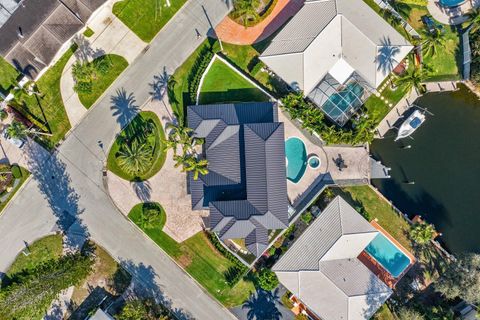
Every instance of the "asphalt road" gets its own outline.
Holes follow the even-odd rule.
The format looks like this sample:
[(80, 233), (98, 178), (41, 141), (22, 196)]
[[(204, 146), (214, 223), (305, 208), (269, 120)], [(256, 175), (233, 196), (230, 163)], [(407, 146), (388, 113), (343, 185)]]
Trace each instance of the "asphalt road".
[(197, 38), (197, 29), (203, 36), (228, 13), (227, 5), (220, 0), (190, 0), (162, 30), (152, 42), (148, 50), (134, 61), (87, 114), (80, 124), (73, 129), (54, 155), (50, 158), (33, 154), (32, 167), (33, 177), (18, 194), (0, 218), (0, 272), (5, 271), (18, 253), (24, 248), (24, 242), (29, 243), (59, 228), (67, 228), (75, 221), (80, 221), (82, 228), (76, 228), (76, 234), (88, 233), (94, 241), (103, 247), (134, 275), (134, 281), (140, 282), (159, 297), (168, 302), (180, 318), (213, 319), (226, 319), (233, 318), (232, 314), (207, 294), (152, 241), (146, 237), (113, 206), (103, 186), (102, 173), (105, 156), (116, 135), (150, 97), (150, 85), (155, 75), (161, 74), (164, 69), (170, 74), (186, 59), (203, 40)]

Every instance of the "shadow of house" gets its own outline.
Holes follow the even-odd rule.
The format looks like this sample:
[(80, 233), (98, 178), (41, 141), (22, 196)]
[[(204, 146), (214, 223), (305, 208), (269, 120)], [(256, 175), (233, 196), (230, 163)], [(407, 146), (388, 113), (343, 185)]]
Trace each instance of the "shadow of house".
[(41, 70), (50, 65), (57, 53), (67, 41), (71, 39), (73, 35), (83, 28), (90, 15), (103, 4), (106, 0), (78, 0), (62, 1), (58, 0), (48, 1), (24, 0), (10, 16), (0, 29), (0, 54), (21, 72), (27, 71), (26, 75), (33, 79), (38, 75)]

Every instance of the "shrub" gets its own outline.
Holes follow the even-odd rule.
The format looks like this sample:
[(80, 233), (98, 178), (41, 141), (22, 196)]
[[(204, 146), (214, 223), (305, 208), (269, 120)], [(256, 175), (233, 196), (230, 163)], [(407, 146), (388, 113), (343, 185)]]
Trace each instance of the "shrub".
[(0, 112), (0, 120), (5, 120), (8, 116), (8, 114), (5, 109), (1, 109)]
[(87, 38), (91, 37), (94, 33), (94, 32), (91, 28), (87, 27), (85, 31), (84, 30), (83, 35)]
[(312, 216), (311, 212), (308, 211), (303, 214), (302, 214), (301, 218), (304, 223), (308, 225), (312, 221), (313, 217), (313, 214)]
[(281, 301), (284, 306), (289, 309), (291, 309), (295, 306), (293, 306), (293, 302), (289, 299), (290, 294), (288, 291), (281, 297)]
[(273, 290), (278, 286), (279, 282), (277, 277), (275, 273), (270, 270), (266, 268), (263, 268), (257, 275), (257, 282), (260, 287), (264, 290), (269, 291)]
[(11, 170), (13, 177), (17, 179), (22, 177), (22, 175), (21, 168), (17, 165), (12, 165)]
[(150, 320), (162, 320), (173, 319), (169, 310), (165, 307), (161, 305), (156, 303), (153, 299), (139, 299), (137, 300), (133, 300), (127, 301), (120, 312), (116, 317), (116, 319), (121, 320), (135, 320), (139, 319)]

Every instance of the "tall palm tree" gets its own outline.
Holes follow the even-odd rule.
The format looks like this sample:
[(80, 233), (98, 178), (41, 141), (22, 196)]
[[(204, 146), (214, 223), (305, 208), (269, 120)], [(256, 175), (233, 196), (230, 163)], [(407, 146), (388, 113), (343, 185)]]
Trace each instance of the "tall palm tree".
[(6, 128), (8, 137), (22, 140), (27, 138), (29, 132), (27, 127), (22, 123), (17, 121), (14, 121)]
[(471, 34), (475, 34), (480, 31), (480, 8), (474, 8), (476, 9), (472, 9), (469, 14), (470, 28), (471, 28), (470, 32)]
[(209, 173), (209, 171), (207, 167), (208, 165), (208, 160), (204, 159), (198, 159), (192, 156), (190, 156), (184, 164), (183, 170), (188, 172), (192, 172), (194, 181), (195, 180), (197, 180), (200, 174), (205, 175)]
[(235, 11), (239, 17), (241, 17), (243, 23), (246, 28), (250, 19), (256, 20), (259, 16), (257, 10), (259, 7), (260, 1), (258, 0), (235, 0), (234, 5)]
[(435, 56), (438, 52), (439, 48), (445, 47), (446, 42), (446, 38), (439, 32), (434, 32), (436, 33), (426, 33), (424, 37), (424, 41), (422, 43), (422, 49), (425, 53), (426, 56)]
[(119, 152), (118, 158), (117, 158), (119, 166), (126, 172), (132, 175), (144, 172), (148, 169), (151, 163), (151, 148), (146, 144), (141, 144), (135, 141), (130, 145), (126, 143)]
[(423, 222), (421, 223), (416, 223), (412, 228), (410, 231), (410, 238), (416, 243), (420, 245), (424, 245), (430, 242), (434, 237), (436, 233), (435, 229), (433, 225)]
[(418, 92), (423, 93), (425, 92), (425, 88), (423, 83), (427, 76), (425, 72), (422, 68), (418, 67), (410, 68), (405, 73), (405, 74), (395, 80), (394, 81), (397, 86), (405, 87), (408, 92), (411, 92), (411, 90), (416, 89)]

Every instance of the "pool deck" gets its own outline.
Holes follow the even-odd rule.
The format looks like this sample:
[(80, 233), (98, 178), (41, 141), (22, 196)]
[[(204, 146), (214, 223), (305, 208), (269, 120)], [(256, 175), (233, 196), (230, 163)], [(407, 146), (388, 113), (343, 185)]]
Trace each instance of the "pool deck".
[(364, 264), (376, 275), (386, 284), (393, 289), (398, 282), (410, 269), (416, 263), (416, 258), (384, 229), (379, 225), (377, 221), (374, 220), (369, 223), (374, 227), (386, 237), (410, 259), (410, 263), (401, 274), (397, 278), (393, 277), (390, 273), (365, 251), (363, 251), (357, 258)]

